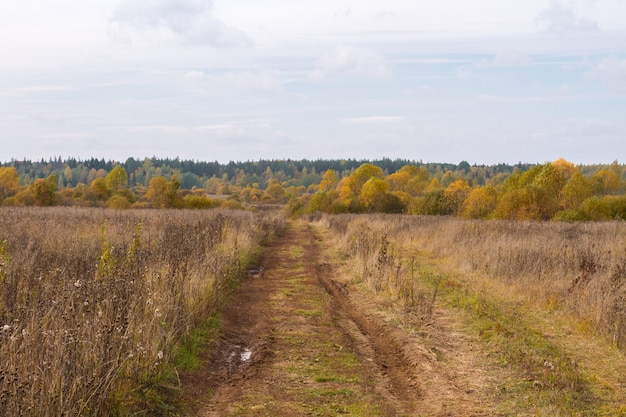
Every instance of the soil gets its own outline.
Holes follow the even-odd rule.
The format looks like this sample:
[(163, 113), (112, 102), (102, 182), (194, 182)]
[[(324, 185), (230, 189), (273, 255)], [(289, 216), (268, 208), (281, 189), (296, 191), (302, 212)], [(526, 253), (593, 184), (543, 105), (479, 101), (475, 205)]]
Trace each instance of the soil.
[(458, 330), (463, 324), (443, 311), (436, 312), (425, 330), (411, 332), (387, 319), (366, 296), (353, 288), (327, 250), (333, 250), (331, 238), (303, 223), (292, 223), (287, 230), (266, 249), (260, 261), (259, 270), (251, 271), (222, 312), (222, 336), (207, 349), (202, 366), (181, 376), (190, 414), (199, 417), (224, 416), (332, 416), (342, 414), (360, 416), (494, 416), (494, 398), (492, 390), (498, 379), (507, 377), (502, 369), (489, 365), (479, 343)]

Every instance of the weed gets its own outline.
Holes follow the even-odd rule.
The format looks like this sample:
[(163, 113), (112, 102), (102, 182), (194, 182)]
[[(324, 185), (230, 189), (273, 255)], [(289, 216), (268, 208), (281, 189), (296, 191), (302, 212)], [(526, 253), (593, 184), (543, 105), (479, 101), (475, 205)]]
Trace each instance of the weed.
[(0, 212), (0, 311), (0, 416), (27, 415), (47, 416), (68, 415), (102, 416), (107, 415), (129, 415), (141, 412), (159, 416), (171, 413), (172, 400), (179, 392), (176, 367), (193, 367), (196, 363), (201, 338), (213, 331), (211, 319), (224, 298), (258, 253), (258, 247), (280, 229), (284, 220), (279, 216), (230, 211), (191, 212), (187, 211), (114, 211), (71, 208), (3, 208)]

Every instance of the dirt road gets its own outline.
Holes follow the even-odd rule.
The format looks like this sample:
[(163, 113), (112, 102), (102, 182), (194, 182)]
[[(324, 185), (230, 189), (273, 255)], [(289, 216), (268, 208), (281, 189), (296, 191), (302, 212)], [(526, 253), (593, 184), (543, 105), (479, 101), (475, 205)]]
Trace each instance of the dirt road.
[(251, 273), (234, 295), (223, 312), (222, 337), (202, 368), (184, 377), (186, 386), (194, 400), (194, 416), (333, 416), (343, 414), (357, 416), (492, 416), (489, 393), (481, 390), (491, 371), (478, 364), (478, 355), (471, 340), (454, 331), (454, 324), (438, 317), (439, 331), (447, 333), (446, 339), (437, 341), (439, 349), (425, 348), (417, 336), (399, 330), (372, 311), (367, 300), (351, 294), (349, 285), (336, 278), (338, 268), (324, 252), (329, 246), (321, 232), (315, 233), (308, 224), (292, 223), (286, 232), (266, 249), (260, 263), (262, 271)]

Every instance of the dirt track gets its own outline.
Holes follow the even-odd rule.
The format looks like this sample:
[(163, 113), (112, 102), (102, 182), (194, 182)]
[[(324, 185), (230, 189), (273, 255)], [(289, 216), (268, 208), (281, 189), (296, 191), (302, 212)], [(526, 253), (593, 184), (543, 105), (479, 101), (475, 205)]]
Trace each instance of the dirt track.
[(454, 323), (448, 323), (445, 316), (436, 317), (433, 332), (446, 333), (445, 340), (438, 339), (438, 358), (415, 337), (387, 323), (368, 306), (368, 300), (351, 294), (350, 285), (336, 278), (338, 269), (323, 252), (329, 245), (321, 234), (315, 234), (308, 225), (295, 223), (265, 251), (261, 261), (262, 272), (250, 274), (223, 312), (223, 334), (203, 368), (185, 376), (183, 380), (191, 398), (195, 398), (194, 415), (203, 417), (218, 416), (302, 416), (306, 415), (409, 416), (481, 416), (494, 415), (490, 410), (488, 393), (481, 391), (490, 371), (477, 364), (478, 355), (471, 341), (454, 332)]

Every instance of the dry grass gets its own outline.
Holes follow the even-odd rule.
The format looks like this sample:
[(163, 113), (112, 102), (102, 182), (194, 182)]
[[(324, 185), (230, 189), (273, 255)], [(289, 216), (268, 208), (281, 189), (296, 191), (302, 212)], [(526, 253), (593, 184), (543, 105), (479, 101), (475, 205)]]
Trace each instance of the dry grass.
[[(626, 223), (571, 224), (506, 221), (471, 221), (445, 217), (374, 215), (327, 215), (315, 218), (333, 232), (343, 248), (346, 267), (351, 271), (353, 282), (362, 281), (380, 304), (409, 329), (425, 330), (444, 311), (465, 323), (463, 332), (478, 337), (487, 353), (485, 359), (496, 358), (500, 366), (513, 372), (513, 376), (490, 388), (503, 415), (543, 415), (550, 416), (623, 415), (626, 391), (624, 382), (626, 335)], [(425, 337), (433, 336), (424, 330)]]
[(172, 364), (177, 344), (214, 311), (225, 291), (247, 266), (262, 243), (283, 225), (281, 216), (266, 213), (261, 217), (247, 212), (129, 211), (121, 212), (85, 209), (50, 209), (4, 208), (0, 215), (0, 415), (12, 416), (23, 415), (53, 416), (64, 415), (92, 415), (165, 414), (169, 407), (162, 401), (168, 390), (176, 390), (176, 369)]
[[(379, 242), (393, 240), (395, 247), (417, 249), (439, 258), (447, 258), (459, 269), (469, 273), (480, 273), (522, 290), (535, 302), (570, 311), (592, 324), (596, 331), (607, 336), (619, 347), (626, 348), (626, 226), (625, 222), (589, 223), (556, 223), (509, 221), (473, 221), (441, 217), (372, 215), (364, 217), (342, 215), (325, 217), (325, 221), (331, 229), (344, 236), (347, 241), (358, 241), (364, 230), (370, 230), (370, 239)], [(363, 267), (376, 262), (375, 251), (388, 244), (378, 245), (365, 251), (358, 251), (366, 258), (355, 263)], [(386, 248), (388, 253), (398, 249)]]

